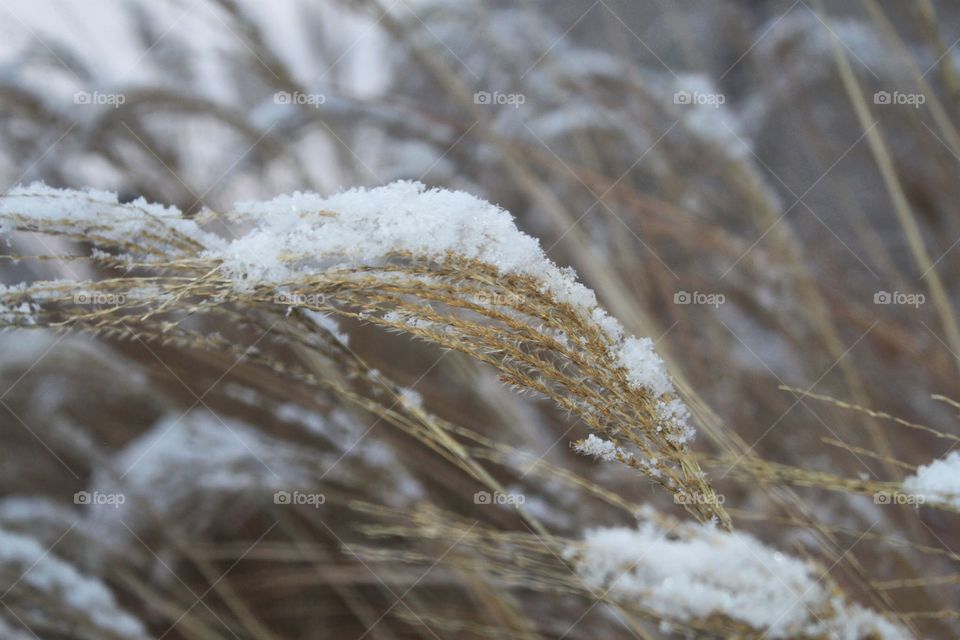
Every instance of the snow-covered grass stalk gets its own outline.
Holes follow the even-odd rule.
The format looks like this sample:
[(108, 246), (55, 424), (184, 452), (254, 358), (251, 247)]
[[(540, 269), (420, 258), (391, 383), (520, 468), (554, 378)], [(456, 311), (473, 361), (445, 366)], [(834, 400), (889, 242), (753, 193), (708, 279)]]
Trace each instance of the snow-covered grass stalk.
[[(423, 540), (443, 543), (445, 567), (494, 575), (498, 584), (604, 601), (634, 628), (633, 617), (720, 637), (893, 638), (906, 636), (881, 616), (857, 606), (811, 563), (782, 555), (745, 533), (734, 532), (723, 501), (708, 481), (690, 444), (694, 432), (687, 411), (650, 339), (630, 337), (572, 272), (552, 264), (535, 240), (519, 231), (507, 211), (462, 192), (428, 190), (418, 183), (402, 182), (371, 190), (355, 189), (329, 197), (300, 193), (261, 203), (243, 203), (224, 215), (240, 234), (229, 238), (207, 231), (201, 223), (221, 215), (210, 211), (193, 220), (173, 209), (138, 201), (123, 204), (106, 192), (57, 190), (38, 185), (13, 189), (0, 200), (0, 230), (56, 236), (70, 280), (42, 280), (0, 287), (0, 326), (72, 329), (103, 335), (151, 340), (259, 367), (264, 388), (300, 384), (318, 407), (352, 406), (395, 426), (427, 447), (436, 465), (450, 463), (489, 491), (504, 491), (500, 480), (481, 460), (515, 473), (514, 480), (567, 487), (574, 501), (589, 495), (634, 515), (643, 511), (630, 500), (543, 460), (522, 460), (511, 447), (429, 413), (418, 396), (364, 365), (333, 318), (337, 316), (417, 338), (486, 363), (508, 386), (545, 398), (587, 426), (592, 433), (571, 444), (576, 452), (634, 470), (664, 487), (698, 522), (681, 524), (648, 511), (639, 529), (592, 528), (581, 541), (582, 523), (566, 520), (562, 537), (546, 530), (534, 499), (519, 509), (527, 527), (521, 533), (468, 523), (432, 507), (389, 513), (381, 507), (352, 506), (382, 521), (362, 526), (367, 535), (392, 541), (380, 547), (349, 547), (369, 561), (435, 562), (436, 549), (394, 549), (395, 536), (415, 546)], [(329, 456), (313, 456), (246, 426), (197, 411), (165, 416), (151, 429), (102, 461), (109, 470), (94, 477), (95, 483), (140, 497), (160, 490), (162, 496), (101, 516), (99, 524), (129, 542), (127, 533), (149, 529), (152, 519), (178, 520), (198, 500), (212, 501), (203, 516), (214, 514), (223, 495), (262, 496), (281, 486), (341, 481), (339, 474), (313, 476), (312, 462), (335, 466), (342, 457), (366, 451), (370, 460), (350, 470), (367, 482), (377, 467), (396, 464), (361, 440), (366, 434), (347, 419), (327, 420), (295, 404), (274, 413), (293, 418), (332, 441)], [(848, 480), (749, 458), (731, 474), (778, 484), (803, 484), (860, 493), (895, 484)], [(383, 479), (407, 506), (422, 495), (411, 468)], [(220, 586), (217, 590), (254, 638), (262, 626)], [(249, 328), (262, 337), (245, 347), (234, 337)], [(346, 596), (359, 619), (376, 620), (351, 596)], [(93, 244), (89, 256), (72, 250), (71, 241)], [(202, 529), (211, 523), (190, 515), (191, 524)], [(201, 559), (190, 557), (207, 574), (214, 575)]]
[(729, 520), (687, 445), (693, 434), (688, 413), (650, 339), (632, 337), (599, 306), (594, 293), (548, 259), (536, 240), (518, 230), (508, 212), (462, 192), (429, 190), (419, 183), (400, 182), (376, 189), (354, 189), (326, 198), (313, 194), (296, 194), (261, 203), (242, 203), (227, 216), (239, 225), (253, 225), (250, 231), (229, 241), (207, 232), (169, 208), (138, 202), (120, 205), (110, 193), (55, 190), (39, 185), (14, 189), (0, 201), (0, 219), (20, 230), (37, 231), (95, 243), (94, 261), (123, 270), (121, 277), (89, 282), (42, 282), (3, 290), (0, 303), (5, 323), (67, 326), (98, 331), (114, 331), (144, 323), (164, 312), (210, 310), (226, 303), (294, 311), (334, 313), (411, 335), (467, 354), (498, 369), (503, 382), (550, 399), (616, 446), (631, 451), (621, 459), (676, 494), (707, 496), (685, 504), (699, 518), (729, 526)]

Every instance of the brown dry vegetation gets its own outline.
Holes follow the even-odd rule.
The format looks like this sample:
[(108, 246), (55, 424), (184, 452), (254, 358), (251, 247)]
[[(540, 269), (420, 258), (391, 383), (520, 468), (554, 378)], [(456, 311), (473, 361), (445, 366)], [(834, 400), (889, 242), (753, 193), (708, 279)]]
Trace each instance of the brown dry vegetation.
[[(665, 523), (712, 519), (818, 565), (830, 587), (900, 623), (916, 637), (949, 638), (958, 635), (957, 513), (947, 505), (877, 504), (918, 468), (956, 445), (960, 327), (956, 318), (960, 85), (952, 45), (960, 32), (960, 13), (949, 3), (791, 2), (331, 3), (297, 9), (297, 32), (310, 35), (305, 59), (294, 59), (283, 37), (296, 35), (253, 5), (224, 1), (168, 8), (185, 19), (165, 32), (147, 8), (123, 6), (150, 82), (119, 84), (68, 38), (30, 30), (22, 4), (3, 7), (22, 40), (17, 66), (0, 78), (5, 181), (101, 187), (174, 205), (227, 238), (243, 232), (218, 215), (239, 199), (408, 178), (476, 193), (509, 209), (558, 264), (572, 266), (630, 333), (653, 337), (693, 414), (699, 437), (691, 448), (675, 447), (651, 430), (651, 398), (632, 393), (604, 350), (598, 330), (527, 280), (469, 261), (429, 262), (404, 254), (378, 267), (324, 271), (289, 285), (325, 300), (289, 311), (272, 288), (237, 292), (193, 243), (164, 230), (119, 244), (88, 224), (64, 233), (22, 217), (2, 260), (2, 283), (32, 282), (33, 288), (4, 292), (3, 304), (36, 303), (29, 314), (5, 315), (0, 360), (0, 527), (25, 534), (110, 586), (123, 606), (162, 638), (665, 637), (680, 633), (757, 638), (761, 633), (722, 616), (661, 628), (656, 612), (584, 586), (565, 553), (590, 527), (632, 524), (650, 506)], [(243, 424), (270, 438), (268, 453), (176, 467), (146, 486), (123, 483), (136, 459), (117, 455), (161, 420), (201, 413), (212, 426)], [(0, 617), (46, 638), (100, 637), (84, 618), (67, 618), (58, 599), (19, 589), (13, 572)], [(569, 445), (593, 432), (660, 461), (658, 482), (636, 464), (604, 464), (574, 454)], [(353, 47), (369, 47), (388, 77), (380, 93), (356, 92)], [(129, 499), (123, 517), (73, 504), (74, 492), (120, 486)], [(324, 493), (323, 507), (284, 508), (271, 499), (276, 488)], [(78, 305), (71, 280), (96, 280), (83, 290), (123, 297), (122, 305)], [(726, 97), (720, 110), (675, 104), (676, 91), (702, 91)], [(122, 93), (121, 106), (76, 105), (68, 96), (78, 90)], [(309, 319), (308, 311), (335, 312), (350, 340), (346, 346)], [(520, 509), (475, 504), (478, 491), (525, 495)], [(324, 94), (322, 105), (277, 108), (275, 93)], [(924, 294), (920, 306), (874, 304), (880, 291)], [(476, 104), (475, 91), (523, 94), (519, 106)], [(875, 102), (877, 90), (925, 96), (920, 107)], [(358, 16), (372, 24), (373, 42), (337, 33)], [(222, 72), (220, 89), (207, 88), (196, 68), (201, 56)], [(719, 306), (675, 303), (682, 291), (724, 295)], [(199, 52), (190, 26), (220, 43), (230, 55)], [(583, 350), (547, 338), (544, 326), (587, 338)], [(14, 498), (31, 500), (30, 517), (16, 517)], [(674, 495), (723, 496), (679, 506)], [(234, 484), (216, 482), (224, 464)], [(58, 98), (53, 78), (72, 87)]]

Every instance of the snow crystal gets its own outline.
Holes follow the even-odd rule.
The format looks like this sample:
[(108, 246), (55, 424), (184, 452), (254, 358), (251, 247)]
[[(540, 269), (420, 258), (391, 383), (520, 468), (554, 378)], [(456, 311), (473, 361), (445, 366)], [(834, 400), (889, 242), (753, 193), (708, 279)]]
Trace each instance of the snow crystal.
[(423, 409), (423, 400), (420, 393), (411, 388), (402, 387), (398, 390), (400, 402), (406, 407), (414, 409)]
[(949, 505), (955, 508), (960, 508), (960, 451), (952, 451), (947, 456), (920, 467), (915, 474), (903, 480), (903, 488), (906, 493), (921, 495), (929, 502), (935, 502)]
[(54, 595), (63, 603), (75, 611), (80, 612), (99, 628), (114, 633), (121, 637), (136, 638), (145, 638), (147, 634), (141, 623), (119, 607), (113, 595), (105, 585), (95, 578), (81, 574), (71, 565), (59, 559), (29, 537), (0, 529), (0, 566), (12, 566), (21, 578), (19, 583), (48, 595)]
[(672, 384), (669, 378), (663, 361), (654, 350), (653, 341), (645, 336), (641, 338), (631, 337), (623, 341), (619, 354), (619, 361), (628, 374), (628, 379), (633, 386), (647, 388), (654, 396), (658, 397), (673, 390)]
[(26, 288), (25, 284), (22, 283), (18, 285), (6, 286), (0, 283), (0, 322), (5, 324), (22, 323), (31, 325), (36, 323), (36, 319), (33, 314), (38, 310), (37, 306), (28, 302), (22, 302), (9, 304), (5, 304), (1, 301), (8, 295), (13, 296), (21, 295)]
[[(680, 621), (703, 620), (714, 614), (721, 614), (765, 632), (765, 637), (778, 638), (827, 636), (844, 640), (874, 637), (889, 639), (906, 638), (905, 632), (876, 614), (838, 598), (820, 578), (820, 573), (815, 566), (767, 547), (746, 533), (722, 531), (708, 525), (688, 524), (669, 530), (651, 522), (645, 522), (635, 529), (621, 527), (593, 529), (587, 532), (582, 546), (568, 549), (566, 555), (575, 562), (577, 572), (589, 587), (622, 600), (635, 600), (661, 617)], [(838, 624), (829, 615), (831, 604), (836, 608)]]
[(616, 461), (618, 452), (622, 453), (622, 449), (618, 447), (612, 442), (598, 437), (591, 433), (586, 440), (582, 440), (574, 444), (574, 448), (578, 453), (591, 456), (607, 462)]
[(581, 440), (573, 443), (574, 450), (580, 454), (592, 456), (605, 462), (621, 461), (636, 466), (643, 467), (650, 476), (657, 477), (662, 476), (662, 471), (656, 467), (657, 460), (655, 458), (650, 460), (642, 459), (609, 441), (590, 434), (586, 440)]
[[(665, 401), (659, 401), (657, 404), (657, 413), (669, 424), (679, 428), (679, 432), (675, 435), (671, 434), (666, 436), (676, 444), (681, 445), (693, 439), (695, 435), (695, 430), (688, 422), (690, 415), (688, 407), (680, 400), (676, 399)], [(662, 430), (662, 425), (658, 425), (658, 431)]]

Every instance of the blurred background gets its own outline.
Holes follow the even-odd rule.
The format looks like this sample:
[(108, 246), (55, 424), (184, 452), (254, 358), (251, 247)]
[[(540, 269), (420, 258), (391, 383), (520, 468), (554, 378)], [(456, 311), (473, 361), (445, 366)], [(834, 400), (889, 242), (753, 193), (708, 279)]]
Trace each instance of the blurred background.
[[(752, 457), (866, 481), (896, 481), (948, 451), (953, 442), (801, 394), (821, 394), (956, 434), (957, 406), (932, 397), (960, 398), (960, 333), (955, 302), (960, 284), (960, 133), (960, 6), (950, 2), (618, 0), (452, 2), (447, 0), (75, 2), (0, 0), (0, 181), (5, 187), (39, 181), (58, 187), (94, 187), (177, 206), (189, 215), (302, 189), (324, 193), (404, 179), (468, 191), (509, 209), (558, 264), (572, 267), (631, 332), (653, 337), (695, 410), (701, 431), (696, 448), (718, 463), (707, 466), (737, 524), (788, 551), (815, 556), (862, 602), (904, 615), (919, 637), (957, 637), (956, 515), (912, 506), (879, 505), (869, 496), (793, 486), (793, 509), (775, 500), (740, 463)], [(352, 553), (365, 539), (338, 495), (406, 509), (424, 499), (461, 514), (519, 528), (508, 510), (483, 509), (470, 501), (477, 483), (377, 418), (311, 402), (306, 391), (277, 388), (246, 363), (138, 341), (19, 331), (0, 335), (0, 527), (31, 536), (49, 553), (102, 578), (152, 638), (517, 637), (516, 610), (524, 612), (528, 637), (633, 637), (602, 609), (554, 614), (565, 600), (517, 596), (511, 607), (452, 567), (413, 571)], [(345, 327), (355, 353), (416, 392), (429, 410), (533, 457), (574, 470), (629, 500), (683, 513), (664, 492), (626, 470), (603, 468), (568, 451), (583, 428), (545, 403), (512, 395), (490, 370), (463, 357), (357, 325)], [(590, 526), (628, 522), (621, 515), (507, 463), (499, 470), (554, 533), (576, 537)], [(3, 260), (1, 282), (93, 276), (87, 264)], [(270, 495), (295, 486), (322, 486), (328, 504), (276, 525)], [(0, 615), (12, 628), (51, 625), (36, 638), (111, 637), (28, 617), (31, 608), (1, 599)], [(119, 486), (153, 496), (121, 505), (85, 504), (82, 494)], [(18, 235), (14, 254), (44, 254), (52, 240)], [(413, 614), (426, 602), (443, 608), (446, 621)], [(230, 237), (231, 225), (214, 216), (207, 228)], [(652, 625), (649, 637), (671, 636)]]

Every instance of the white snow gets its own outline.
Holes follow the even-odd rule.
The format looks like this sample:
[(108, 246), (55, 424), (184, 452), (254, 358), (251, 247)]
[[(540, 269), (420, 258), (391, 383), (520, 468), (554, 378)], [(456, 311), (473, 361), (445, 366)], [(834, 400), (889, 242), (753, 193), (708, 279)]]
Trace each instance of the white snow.
[[(671, 434), (666, 437), (680, 446), (693, 439), (695, 435), (695, 430), (688, 422), (690, 414), (688, 407), (680, 399), (672, 399), (668, 401), (658, 401), (657, 406), (658, 414), (667, 422), (680, 427), (680, 432), (675, 436)], [(658, 426), (656, 430), (661, 431), (663, 426)]]
[(619, 353), (620, 363), (628, 373), (628, 379), (634, 386), (647, 388), (656, 398), (672, 391), (673, 387), (662, 359), (654, 350), (652, 339), (645, 337), (639, 338), (631, 337), (624, 340)]
[(622, 448), (618, 447), (612, 442), (598, 437), (591, 433), (586, 440), (577, 441), (574, 446), (575, 451), (584, 455), (592, 456), (606, 462), (611, 462), (617, 460), (617, 454), (628, 455)]
[(349, 346), (349, 335), (342, 331), (339, 324), (336, 319), (329, 314), (323, 314), (308, 309), (305, 314), (317, 325), (326, 331), (344, 346)]
[(91, 233), (119, 243), (143, 241), (149, 245), (155, 245), (161, 242), (163, 230), (173, 231), (204, 246), (218, 246), (222, 242), (217, 236), (204, 232), (192, 220), (184, 218), (178, 208), (150, 203), (141, 198), (128, 203), (119, 203), (116, 193), (94, 189), (78, 190), (51, 188), (39, 182), (26, 186), (15, 186), (0, 198), (0, 230), (7, 232), (25, 221), (29, 223), (43, 223), (44, 232), (77, 233)]
[(398, 390), (400, 402), (406, 407), (414, 409), (423, 409), (423, 400), (421, 394), (413, 389), (411, 388), (403, 387)]
[(12, 495), (0, 499), (0, 527), (16, 532), (29, 530), (34, 538), (42, 542), (52, 542), (58, 538), (62, 532), (76, 522), (76, 512), (64, 504), (53, 499), (41, 496)]
[[(907, 638), (906, 633), (877, 614), (838, 599), (832, 592), (816, 566), (771, 549), (746, 533), (721, 531), (709, 525), (683, 524), (671, 530), (646, 521), (636, 529), (621, 527), (588, 530), (581, 547), (568, 548), (566, 554), (587, 586), (602, 593), (609, 589), (614, 598), (637, 603), (666, 619), (684, 622), (720, 614), (747, 624), (773, 638), (804, 636), (855, 640), (867, 637), (874, 630), (883, 639)], [(830, 615), (830, 605), (844, 615)], [(832, 623), (833, 619), (843, 620), (837, 629)]]
[[(127, 483), (153, 494), (157, 493), (157, 487), (176, 471), (192, 474), (191, 488), (238, 490), (260, 486), (272, 487), (283, 480), (290, 482), (307, 475), (295, 447), (274, 439), (250, 426), (227, 418), (220, 418), (208, 411), (196, 410), (184, 416), (170, 414), (156, 423), (152, 429), (123, 449), (117, 457), (117, 465)], [(173, 487), (169, 487), (163, 496), (170, 500)]]
[(90, 505), (89, 510), (90, 524), (100, 529), (104, 536), (118, 536), (124, 541), (127, 537), (127, 527), (150, 526), (156, 516), (167, 518), (201, 529), (216, 521), (224, 505), (237, 496), (257, 499), (281, 489), (312, 488), (313, 470), (319, 459), (294, 443), (274, 438), (247, 424), (203, 410), (194, 410), (184, 415), (172, 413), (161, 418), (146, 432), (114, 455), (110, 472), (95, 472), (89, 486), (90, 492), (123, 494), (123, 504)]
[(26, 287), (24, 284), (9, 286), (0, 284), (0, 322), (12, 324), (21, 323), (30, 325), (36, 323), (36, 319), (34, 315), (37, 310), (37, 306), (26, 301), (12, 304), (5, 304), (1, 301), (8, 295), (14, 296), (22, 294)]
[(685, 125), (701, 139), (708, 141), (735, 159), (746, 160), (752, 156), (752, 151), (745, 134), (740, 132), (741, 126), (735, 111), (726, 106), (726, 97), (706, 74), (683, 74), (674, 79), (670, 98), (675, 100), (676, 92), (684, 92), (692, 99), (689, 103), (676, 106), (676, 111), (681, 114)]
[(301, 425), (309, 432), (315, 435), (325, 435), (328, 430), (328, 422), (320, 413), (308, 409), (297, 403), (288, 402), (278, 405), (275, 409), (275, 414), (278, 419), (288, 423)]
[(580, 440), (573, 443), (573, 449), (580, 454), (594, 457), (605, 462), (613, 462), (618, 461), (635, 466), (643, 467), (650, 476), (657, 477), (662, 476), (662, 471), (656, 467), (657, 459), (643, 459), (608, 440), (600, 438), (592, 433), (584, 440)]
[(916, 473), (903, 481), (903, 490), (908, 494), (922, 495), (928, 502), (941, 503), (960, 509), (960, 451), (952, 451), (945, 457), (919, 467)]
[(85, 617), (102, 630), (127, 638), (146, 638), (147, 634), (141, 623), (119, 607), (113, 595), (107, 587), (97, 579), (80, 573), (71, 565), (59, 559), (30, 537), (0, 529), (0, 566), (12, 569), (21, 579), (11, 590), (13, 594), (17, 588), (30, 588), (57, 599), (65, 605)]

